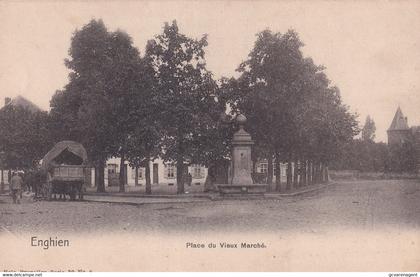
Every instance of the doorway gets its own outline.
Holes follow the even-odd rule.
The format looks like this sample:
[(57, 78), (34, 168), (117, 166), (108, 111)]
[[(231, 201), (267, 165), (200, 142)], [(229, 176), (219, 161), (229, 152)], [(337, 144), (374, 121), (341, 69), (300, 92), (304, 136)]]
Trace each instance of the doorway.
[(119, 184), (119, 174), (117, 171), (117, 164), (109, 164), (107, 165), (108, 177), (108, 186), (118, 186)]
[(159, 183), (158, 174), (158, 165), (157, 163), (153, 163), (153, 178), (152, 182), (153, 184), (157, 184)]

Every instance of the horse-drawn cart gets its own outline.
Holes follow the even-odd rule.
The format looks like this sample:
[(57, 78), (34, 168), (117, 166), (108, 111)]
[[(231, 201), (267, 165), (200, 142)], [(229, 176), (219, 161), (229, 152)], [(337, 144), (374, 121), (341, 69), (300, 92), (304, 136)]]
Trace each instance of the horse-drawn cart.
[(44, 157), (42, 161), (41, 169), (45, 171), (47, 178), (44, 191), (48, 199), (51, 200), (53, 196), (59, 195), (60, 197), (69, 195), (71, 200), (75, 200), (78, 195), (79, 200), (83, 199), (83, 194), (85, 187), (85, 182), (87, 174), (87, 154), (85, 148), (79, 143), (72, 141), (61, 141), (54, 146)]

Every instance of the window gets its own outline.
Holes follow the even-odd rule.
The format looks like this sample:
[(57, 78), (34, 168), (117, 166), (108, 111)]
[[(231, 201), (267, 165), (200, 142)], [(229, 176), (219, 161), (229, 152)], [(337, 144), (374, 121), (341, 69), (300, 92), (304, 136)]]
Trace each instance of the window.
[(281, 169), (280, 173), (281, 171), (281, 176), (284, 177), (286, 177), (286, 172), (287, 168), (284, 164), (281, 168)]
[(192, 178), (199, 179), (204, 177), (203, 171), (201, 166), (199, 165), (193, 165), (192, 168)]
[(108, 170), (108, 174), (116, 174), (117, 172), (117, 165), (115, 164), (108, 164), (107, 166)]
[[(146, 169), (142, 168), (137, 168), (138, 174), (138, 179), (143, 179), (144, 177), (144, 170)], [(134, 179), (135, 179), (136, 172), (136, 168), (132, 168), (131, 173), (132, 171), (131, 178)]]
[(175, 177), (175, 166), (173, 165), (165, 165), (165, 177), (168, 179), (174, 179)]
[(259, 172), (262, 173), (267, 173), (268, 171), (268, 164), (266, 163), (260, 163)]

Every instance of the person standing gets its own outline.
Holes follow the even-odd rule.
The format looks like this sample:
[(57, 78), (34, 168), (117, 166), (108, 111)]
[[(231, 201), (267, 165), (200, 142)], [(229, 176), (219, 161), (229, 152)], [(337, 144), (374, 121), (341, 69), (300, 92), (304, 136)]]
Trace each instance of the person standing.
[(191, 173), (188, 173), (187, 180), (188, 187), (189, 186), (191, 186), (192, 182), (192, 177)]
[(19, 198), (23, 184), (23, 179), (15, 172), (14, 172), (10, 182), (10, 188), (13, 200), (13, 204), (14, 203), (20, 204), (20, 200)]

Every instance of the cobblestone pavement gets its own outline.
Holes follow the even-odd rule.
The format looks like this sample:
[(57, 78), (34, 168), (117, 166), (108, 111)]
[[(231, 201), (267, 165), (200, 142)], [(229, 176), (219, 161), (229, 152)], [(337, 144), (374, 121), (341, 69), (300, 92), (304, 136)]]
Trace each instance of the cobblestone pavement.
[(165, 233), (215, 231), (231, 232), (278, 231), (288, 231), (306, 233), (323, 233), (335, 228), (355, 228), (363, 230), (382, 230), (388, 228), (401, 228), (420, 229), (420, 180), (379, 180), (377, 181), (355, 181), (341, 182), (324, 189), (296, 196), (272, 199), (201, 201), (169, 203), (155, 203), (132, 205), (107, 203), (56, 201), (51, 202), (41, 201), (35, 202), (25, 197), (20, 205), (12, 205), (10, 197), (0, 197), (0, 234), (7, 232), (15, 234), (26, 232), (79, 232), (94, 233), (100, 231), (131, 232), (153, 232), (160, 231)]

